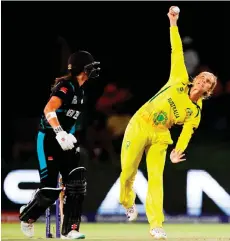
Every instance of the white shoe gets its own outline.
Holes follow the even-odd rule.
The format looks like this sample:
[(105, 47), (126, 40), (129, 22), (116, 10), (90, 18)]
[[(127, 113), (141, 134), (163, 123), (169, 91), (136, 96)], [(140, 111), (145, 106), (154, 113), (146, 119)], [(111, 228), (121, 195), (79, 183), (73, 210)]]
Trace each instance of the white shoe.
[(133, 206), (127, 209), (126, 210), (126, 215), (129, 221), (133, 221), (137, 219), (138, 213), (136, 209), (136, 207), (134, 204)]
[(69, 232), (66, 236), (62, 235), (61, 234), (61, 239), (85, 239), (85, 235), (75, 230), (73, 230)]
[[(33, 237), (34, 235), (34, 224), (32, 223), (28, 223), (21, 221), (21, 230), (25, 236), (29, 237)], [(26, 206), (26, 205), (22, 206), (20, 209), (20, 213), (23, 211)]]
[(164, 228), (155, 228), (151, 230), (150, 229), (150, 233), (152, 237), (153, 235), (154, 239), (161, 240), (166, 240), (167, 238), (167, 236), (164, 230), (162, 229)]

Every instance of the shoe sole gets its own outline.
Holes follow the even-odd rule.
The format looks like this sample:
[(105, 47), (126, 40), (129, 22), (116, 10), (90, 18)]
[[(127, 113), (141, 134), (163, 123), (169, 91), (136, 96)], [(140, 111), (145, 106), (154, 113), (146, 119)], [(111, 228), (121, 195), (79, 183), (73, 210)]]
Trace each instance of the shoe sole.
[(156, 240), (167, 240), (167, 236), (166, 238), (160, 237), (162, 238), (157, 238), (149, 232), (150, 236), (154, 238)]
[(23, 231), (22, 225), (22, 221), (20, 224), (20, 227), (21, 231), (24, 235), (25, 236), (29, 238), (30, 238), (34, 237), (34, 233), (31, 235), (27, 235), (27, 233)]
[(73, 240), (78, 239), (85, 239), (85, 235), (81, 235), (83, 236), (80, 236), (76, 238), (68, 238), (64, 236), (61, 236), (61, 239), (67, 239), (71, 240), (75, 239)]
[(138, 213), (135, 218), (131, 220), (128, 219), (129, 222), (132, 222), (137, 220), (138, 216)]

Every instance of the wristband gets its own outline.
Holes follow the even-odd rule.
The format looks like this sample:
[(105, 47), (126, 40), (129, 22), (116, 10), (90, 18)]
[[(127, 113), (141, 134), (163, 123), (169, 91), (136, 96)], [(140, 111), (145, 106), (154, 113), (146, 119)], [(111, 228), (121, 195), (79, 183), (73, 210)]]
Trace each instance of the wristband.
[(60, 126), (56, 126), (58, 127), (53, 128), (54, 132), (57, 134), (62, 131), (63, 131), (62, 127)]
[(47, 121), (48, 121), (53, 118), (57, 118), (56, 112), (48, 112), (46, 115), (46, 117)]

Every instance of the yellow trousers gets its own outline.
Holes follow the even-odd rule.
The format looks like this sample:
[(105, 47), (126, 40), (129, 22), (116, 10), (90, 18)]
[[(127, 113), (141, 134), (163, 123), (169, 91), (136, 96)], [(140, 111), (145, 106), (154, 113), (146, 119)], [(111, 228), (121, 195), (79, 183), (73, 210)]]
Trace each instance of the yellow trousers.
[(140, 161), (145, 150), (146, 153), (146, 157), (148, 176), (148, 189), (146, 203), (146, 213), (151, 229), (157, 227), (161, 227), (164, 220), (163, 207), (163, 173), (167, 148), (172, 142), (169, 130), (160, 130), (155, 129), (140, 118), (131, 120), (126, 129), (122, 145), (121, 156), (121, 165), (122, 171), (120, 177), (120, 203), (126, 208), (131, 207), (135, 202), (136, 195), (133, 190), (133, 185)]

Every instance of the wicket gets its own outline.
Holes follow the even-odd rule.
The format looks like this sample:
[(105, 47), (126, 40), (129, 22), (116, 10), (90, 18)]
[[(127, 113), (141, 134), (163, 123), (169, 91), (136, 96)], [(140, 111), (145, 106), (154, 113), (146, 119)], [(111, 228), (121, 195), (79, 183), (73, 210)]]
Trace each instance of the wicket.
[[(55, 207), (55, 214), (56, 238), (60, 238), (61, 236), (61, 227), (63, 212), (63, 194), (63, 190), (60, 195), (58, 200), (56, 200)], [(46, 238), (53, 238), (53, 236), (51, 232), (51, 212), (50, 207), (46, 209), (45, 218), (46, 216)], [(62, 180), (61, 176), (59, 176), (58, 181), (58, 185), (59, 187), (62, 186)]]

